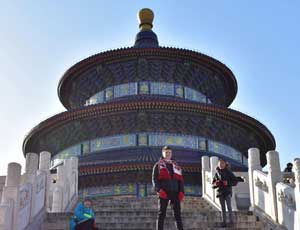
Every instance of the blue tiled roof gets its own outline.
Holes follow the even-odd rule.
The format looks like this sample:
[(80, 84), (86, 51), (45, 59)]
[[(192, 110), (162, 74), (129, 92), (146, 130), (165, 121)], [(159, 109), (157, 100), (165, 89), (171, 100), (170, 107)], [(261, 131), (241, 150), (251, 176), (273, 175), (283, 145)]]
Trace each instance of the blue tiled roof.
[[(153, 164), (158, 161), (161, 156), (161, 148), (153, 147), (137, 147), (133, 148), (126, 148), (102, 151), (80, 157), (80, 166), (95, 165), (113, 165), (120, 164), (124, 165), (125, 164), (142, 163)], [(177, 148), (173, 150), (173, 158), (180, 164), (194, 166), (198, 165), (201, 166), (201, 156), (208, 155), (212, 155), (211, 153), (192, 150), (190, 149)], [(230, 162), (232, 168), (239, 170), (246, 170), (247, 168), (241, 164), (230, 159), (222, 156), (221, 157)]]

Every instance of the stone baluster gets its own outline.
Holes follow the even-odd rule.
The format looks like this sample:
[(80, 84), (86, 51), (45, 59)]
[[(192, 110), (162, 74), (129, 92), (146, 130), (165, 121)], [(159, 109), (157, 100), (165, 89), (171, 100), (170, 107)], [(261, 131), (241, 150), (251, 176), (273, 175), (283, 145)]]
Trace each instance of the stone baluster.
[(248, 151), (248, 172), (249, 180), (250, 198), (251, 205), (250, 209), (253, 210), (254, 210), (255, 204), (254, 188), (254, 184), (253, 171), (256, 170), (262, 170), (260, 159), (260, 152), (258, 148), (250, 148)]
[(57, 168), (57, 181), (56, 183), (60, 185), (63, 185), (65, 182), (65, 168), (63, 163), (61, 166), (60, 164)]
[[(63, 188), (66, 184), (66, 177), (65, 162), (64, 163), (64, 164), (58, 166), (57, 169), (57, 180), (56, 185), (53, 191), (53, 200), (52, 211), (55, 207), (53, 207), (53, 205), (58, 205), (57, 207), (60, 207), (56, 212), (61, 212), (64, 206), (65, 195), (62, 193), (64, 193)], [(55, 204), (55, 202), (60, 202), (59, 204)], [(54, 212), (56, 211), (53, 211)]]
[(268, 181), (269, 191), (270, 203), (267, 205), (271, 205), (271, 216), (277, 223), (278, 221), (277, 203), (276, 186), (277, 183), (282, 181), (282, 175), (280, 166), (279, 155), (277, 151), (268, 151), (266, 155), (267, 155), (267, 163), (269, 168), (268, 171), (268, 177), (267, 175)]
[(70, 195), (73, 196), (75, 195), (77, 198), (78, 192), (78, 158), (76, 157), (71, 157), (72, 173), (72, 185), (73, 189), (72, 190), (73, 194)]
[(49, 172), (51, 161), (51, 153), (46, 151), (44, 151), (40, 153), (39, 165), (39, 169), (42, 170), (46, 171), (44, 172)]
[(21, 165), (17, 163), (13, 162), (8, 164), (7, 174), (5, 182), (5, 187), (15, 187), (19, 185), (20, 184), (21, 174)]
[[(210, 158), (210, 164), (211, 176), (212, 181), (216, 173), (216, 170), (218, 163), (219, 158), (215, 156), (214, 156)], [(213, 190), (213, 192), (212, 196), (213, 200), (215, 203), (217, 202), (215, 198), (216, 198), (215, 194), (215, 190)]]
[(7, 209), (4, 210), (9, 211), (3, 214), (7, 219), (3, 219), (3, 215), (1, 218), (1, 222), (4, 221), (4, 223), (1, 223), (4, 229), (14, 230), (16, 226), (17, 222), (16, 216), (17, 216), (18, 207), (19, 193), (19, 185), (21, 181), (21, 165), (13, 162), (8, 164), (7, 173), (5, 184), (2, 195), (1, 204), (6, 205), (7, 205)]
[(210, 171), (210, 160), (208, 156), (202, 156), (202, 157), (201, 161), (202, 160), (201, 164), (202, 170), (202, 193), (204, 197), (205, 195), (207, 190), (206, 189), (206, 178), (205, 174)]
[(10, 200), (11, 201), (6, 201), (6, 203), (4, 204), (0, 204), (0, 230), (12, 230), (13, 226), (13, 206), (14, 206), (12, 201)]
[(218, 166), (218, 162), (219, 158), (215, 156), (211, 157), (210, 158), (210, 167), (212, 179), (215, 175), (217, 166)]
[(25, 172), (27, 174), (35, 174), (38, 169), (39, 165), (39, 156), (35, 153), (27, 153), (26, 155)]
[(63, 209), (65, 209), (68, 205), (71, 199), (71, 194), (72, 178), (72, 163), (71, 159), (65, 159), (64, 162), (64, 172), (66, 176), (65, 179), (64, 185), (62, 187), (64, 192), (63, 196), (64, 195)]
[(300, 229), (300, 195), (300, 159), (295, 159), (293, 166), (293, 170), (295, 174), (295, 196), (296, 208), (297, 212), (296, 213), (296, 217), (294, 221), (297, 223), (295, 224), (297, 224), (295, 229)]
[(48, 211), (50, 207), (50, 196), (51, 198), (50, 191), (50, 186), (52, 182), (51, 179), (50, 169), (51, 161), (51, 153), (47, 152), (48, 151), (44, 151), (40, 153), (39, 164), (39, 170), (44, 172), (46, 175), (46, 183), (45, 200), (45, 205), (47, 209)]
[(56, 186), (54, 189), (53, 194), (52, 211), (53, 212), (63, 212), (63, 192), (60, 186)]
[(25, 168), (25, 172), (22, 176), (22, 182), (31, 184), (32, 189), (31, 208), (30, 221), (31, 223), (33, 219), (35, 214), (34, 211), (36, 210), (34, 210), (36, 199), (35, 200), (36, 188), (36, 178), (37, 172), (39, 165), (39, 158), (38, 154), (34, 153), (27, 153), (26, 156)]

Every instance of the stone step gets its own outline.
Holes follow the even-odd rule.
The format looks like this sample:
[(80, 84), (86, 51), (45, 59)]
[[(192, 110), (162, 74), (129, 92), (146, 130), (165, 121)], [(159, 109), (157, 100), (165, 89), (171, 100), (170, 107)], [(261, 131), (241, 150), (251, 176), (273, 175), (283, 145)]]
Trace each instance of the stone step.
[[(155, 220), (152, 220), (152, 222), (130, 222), (122, 223), (124, 222), (120, 222), (116, 221), (110, 222), (97, 222), (97, 227), (101, 229), (101, 230), (106, 229), (155, 229)], [(191, 229), (205, 229), (212, 228), (223, 229), (220, 227), (214, 227), (217, 226), (221, 226), (221, 222), (209, 222), (193, 221), (193, 219), (187, 220), (183, 219), (183, 224), (186, 228)], [(235, 229), (262, 229), (262, 224), (259, 222), (243, 222), (241, 223), (237, 223), (232, 227)], [(62, 229), (63, 230), (67, 230), (68, 228), (68, 223), (66, 222), (63, 223), (59, 222), (56, 222), (52, 223), (47, 223), (44, 230), (54, 230), (54, 229), (58, 230)], [(172, 218), (166, 218), (165, 223), (165, 229), (175, 229), (174, 225), (175, 225), (174, 219)]]
[[(158, 203), (157, 197), (153, 196), (149, 196), (151, 197), (141, 198), (139, 199), (135, 198), (127, 197), (123, 199), (119, 198), (110, 198), (108, 199), (104, 198), (100, 198), (96, 200), (93, 201), (93, 208), (95, 211), (99, 211), (105, 209), (110, 209), (117, 208), (115, 209), (123, 208), (127, 208), (138, 209), (142, 208), (153, 209), (157, 210), (157, 201)], [(187, 197), (182, 204), (182, 210), (189, 210), (191, 209), (197, 211), (204, 210), (210, 210), (215, 209), (208, 202), (203, 199), (199, 197)]]
[[(121, 209), (125, 208), (136, 209), (141, 209), (139, 208), (146, 209), (157, 209), (158, 204), (153, 204), (151, 205), (119, 205), (103, 206), (101, 205), (97, 206), (93, 206), (93, 210), (98, 211), (105, 209)], [(198, 206), (190, 206), (185, 204), (181, 204), (181, 209), (184, 210), (184, 209), (191, 210), (213, 210), (214, 208), (215, 207), (207, 206), (200, 207)]]
[[(120, 204), (122, 203), (108, 204), (93, 204), (93, 208), (102, 207), (134, 207), (132, 208), (137, 207), (137, 208), (144, 207), (157, 207), (158, 201), (154, 201), (154, 202), (136, 204), (134, 203), (128, 203)], [(189, 203), (182, 202), (181, 205), (184, 209), (184, 207), (195, 208), (209, 208), (213, 206), (209, 205), (193, 204), (187, 204)]]
[[(150, 195), (152, 196), (142, 197), (144, 198), (139, 198), (132, 196), (121, 196), (109, 197), (105, 197), (91, 198), (93, 202), (112, 202), (116, 201), (121, 202), (141, 202), (149, 200), (157, 200), (157, 196), (155, 195)], [(201, 197), (197, 197), (187, 196), (183, 199), (188, 202), (192, 202), (199, 201), (199, 202), (209, 204), (209, 202), (208, 202)]]
[[(152, 196), (140, 199), (133, 197), (120, 197), (98, 198), (93, 201), (93, 208), (95, 212), (97, 227), (102, 230), (151, 230), (155, 229), (157, 214), (157, 197)], [(251, 212), (234, 212), (233, 214), (234, 226), (230, 228), (221, 228), (221, 213), (218, 211), (203, 198), (195, 197), (187, 197), (182, 204), (182, 217), (185, 230), (214, 230), (228, 229), (243, 230), (249, 229), (256, 230), (262, 230), (262, 223), (257, 221)], [(69, 230), (68, 222), (73, 213), (48, 213), (42, 230)], [(176, 229), (171, 207), (168, 207), (167, 214), (165, 221), (165, 230), (172, 230)]]
[[(133, 222), (142, 223), (154, 223), (152, 222), (156, 220), (156, 218), (148, 218), (150, 219), (140, 218), (102, 218), (96, 217), (96, 222), (100, 224), (101, 223), (110, 223), (108, 224), (115, 223), (129, 223), (129, 224)], [(182, 219), (186, 222), (198, 224), (199, 223), (209, 223), (207, 222), (221, 223), (221, 218), (219, 219), (209, 220), (211, 219), (205, 218), (198, 218), (200, 219), (188, 218), (183, 216)], [(244, 220), (246, 221), (244, 221), (234, 220), (235, 223), (244, 224), (248, 226), (256, 222)], [(68, 218), (66, 218), (66, 219), (58, 221), (59, 220), (50, 220), (46, 222), (48, 223), (55, 223), (60, 222), (62, 223), (68, 220)], [(171, 220), (175, 219), (172, 217), (173, 218), (168, 218)]]
[[(94, 212), (105, 211), (112, 211), (117, 210), (115, 211), (122, 210), (150, 210), (148, 211), (155, 210), (156, 212), (157, 208), (157, 204), (155, 207), (144, 207), (146, 206), (140, 207), (127, 207), (129, 206), (123, 207), (118, 206), (116, 207), (95, 207), (93, 208)], [(203, 212), (214, 211), (216, 210), (212, 207), (208, 208), (202, 208), (182, 207), (181, 209), (182, 211), (186, 211), (193, 210), (193, 212)], [(169, 209), (171, 210), (171, 206)]]
[[(183, 221), (184, 229), (187, 230), (213, 229), (229, 229), (244, 230), (248, 229), (257, 230), (262, 230), (262, 224), (260, 223), (250, 223), (252, 224), (246, 223), (238, 223), (233, 225), (233, 227), (227, 228), (223, 228), (219, 226), (221, 226), (221, 222), (208, 223), (206, 222), (193, 222)], [(152, 229), (151, 230), (155, 229), (155, 221), (149, 223), (145, 222), (141, 223), (116, 223), (118, 222), (110, 223), (97, 223), (97, 227), (102, 230), (106, 230), (110, 229), (110, 230), (114, 229), (133, 230), (139, 229), (140, 230)], [(68, 224), (63, 223), (59, 223), (55, 222), (57, 223), (47, 224), (44, 229), (45, 230), (67, 230), (68, 228)], [(172, 230), (176, 229), (174, 220), (170, 220), (166, 219), (165, 222), (165, 230)]]
[[(95, 212), (95, 215), (103, 217), (108, 216), (121, 217), (125, 217), (127, 218), (132, 216), (137, 217), (143, 217), (143, 218), (156, 216), (157, 214), (157, 210), (139, 209), (140, 210), (126, 209), (115, 209), (113, 210), (104, 210)], [(199, 212), (195, 212), (194, 210), (189, 210), (191, 211), (182, 211), (182, 216), (189, 217), (197, 218), (198, 217), (208, 216), (208, 215), (213, 217), (214, 218), (220, 218), (222, 214), (218, 211), (213, 211), (207, 212), (203, 211)], [(233, 212), (233, 217), (234, 219), (243, 220), (255, 221), (256, 218), (250, 212), (250, 214), (239, 212)], [(57, 219), (60, 218), (65, 218), (72, 215), (72, 213), (48, 213), (48, 217)], [(167, 216), (172, 216), (172, 210), (168, 208), (167, 212)]]
[[(108, 216), (106, 217), (100, 216), (96, 212), (96, 218), (97, 226), (101, 229), (147, 229), (147, 226), (150, 226), (150, 228), (155, 229), (155, 225), (156, 215), (151, 216), (153, 217), (145, 216), (134, 217), (122, 216), (114, 216), (112, 217)], [(221, 221), (221, 217), (216, 215), (208, 217), (204, 215), (202, 216), (197, 215), (193, 216), (187, 216), (184, 212), (182, 215), (183, 222), (186, 226), (193, 227), (198, 230), (199, 226), (205, 226), (207, 227), (211, 225), (210, 222), (220, 225)], [(261, 227), (261, 223), (255, 221), (255, 216), (248, 216), (244, 217), (236, 216), (237, 218), (234, 217), (234, 221), (240, 229), (253, 229)], [(63, 227), (60, 229), (67, 229), (68, 225), (68, 221), (71, 215), (58, 215), (55, 217), (49, 218), (48, 214), (48, 224), (46, 229), (51, 230), (57, 229), (58, 225)], [(167, 225), (174, 226), (174, 219), (171, 215), (167, 215), (165, 222), (167, 229)]]
[[(121, 206), (138, 207), (149, 206), (149, 207), (153, 206), (157, 206), (158, 201), (156, 200), (152, 201), (150, 201), (146, 203), (147, 202), (135, 203), (131, 202), (125, 203), (111, 203), (107, 204), (103, 203), (99, 203), (93, 204), (93, 207), (104, 207)], [(212, 207), (211, 205), (201, 204), (193, 203), (181, 202), (182, 206), (197, 207)]]
[[(101, 229), (109, 228), (122, 229), (141, 229), (150, 228), (155, 229), (156, 224), (155, 221), (154, 222), (148, 223), (115, 223), (98, 223), (97, 226)], [(201, 225), (202, 229), (203, 227), (207, 228), (210, 227), (221, 226), (221, 222), (216, 222), (211, 225), (213, 226), (210, 226), (210, 224), (206, 222), (192, 222), (192, 223), (185, 221), (183, 221), (183, 226), (188, 226), (188, 228), (195, 229), (199, 228)], [(241, 229), (246, 229), (251, 228), (249, 229), (257, 228), (261, 228), (262, 226), (261, 224), (253, 223), (252, 224), (246, 223), (240, 224), (242, 223), (238, 223), (238, 224), (233, 225), (233, 227)], [(172, 226), (175, 230), (175, 222), (171, 220), (166, 220), (165, 223), (165, 228), (170, 228), (171, 230)], [(222, 227), (218, 227), (216, 228), (220, 228)]]

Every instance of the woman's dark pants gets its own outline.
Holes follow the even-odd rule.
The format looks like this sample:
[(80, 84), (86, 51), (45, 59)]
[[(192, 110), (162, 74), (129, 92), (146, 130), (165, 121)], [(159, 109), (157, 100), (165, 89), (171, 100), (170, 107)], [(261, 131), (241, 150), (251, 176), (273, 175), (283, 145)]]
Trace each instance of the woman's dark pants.
[[(232, 211), (231, 200), (231, 195), (227, 195), (225, 196), (221, 195), (219, 198), (220, 204), (221, 204), (222, 212), (222, 220), (223, 224), (226, 224), (226, 206), (227, 206), (227, 207), (229, 214), (229, 220), (232, 225), (233, 221)], [(226, 205), (225, 207), (225, 202), (226, 204)]]

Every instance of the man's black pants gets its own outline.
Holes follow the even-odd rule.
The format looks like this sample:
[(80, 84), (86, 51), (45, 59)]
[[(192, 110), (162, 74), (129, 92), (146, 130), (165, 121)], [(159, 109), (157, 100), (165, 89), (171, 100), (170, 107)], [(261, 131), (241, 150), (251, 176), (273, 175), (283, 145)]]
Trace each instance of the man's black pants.
[(163, 230), (164, 226), (164, 220), (166, 216), (167, 207), (170, 200), (171, 205), (173, 209), (173, 213), (176, 221), (176, 225), (178, 230), (183, 230), (182, 222), (181, 217), (181, 213), (180, 200), (179, 202), (177, 193), (172, 196), (169, 196), (168, 194), (168, 198), (170, 197), (171, 199), (165, 199), (159, 198), (158, 203), (158, 217), (156, 225), (156, 229), (159, 230)]

